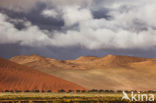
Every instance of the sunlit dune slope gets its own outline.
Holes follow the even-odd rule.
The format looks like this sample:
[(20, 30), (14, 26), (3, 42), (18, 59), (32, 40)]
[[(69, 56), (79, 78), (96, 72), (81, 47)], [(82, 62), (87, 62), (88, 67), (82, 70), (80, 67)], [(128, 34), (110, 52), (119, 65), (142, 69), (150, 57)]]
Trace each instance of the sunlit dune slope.
[(137, 57), (125, 56), (108, 55), (104, 57), (98, 57), (92, 56), (80, 57), (74, 60), (66, 60), (64, 61), (58, 60), (42, 57), (37, 55), (27, 56), (21, 55), (23, 56), (17, 56), (10, 59), (11, 61), (31, 67), (32, 67), (46, 73), (57, 76), (57, 77), (65, 79), (83, 86), (86, 88), (91, 89), (103, 89), (124, 90), (156, 90), (156, 59), (144, 58)]

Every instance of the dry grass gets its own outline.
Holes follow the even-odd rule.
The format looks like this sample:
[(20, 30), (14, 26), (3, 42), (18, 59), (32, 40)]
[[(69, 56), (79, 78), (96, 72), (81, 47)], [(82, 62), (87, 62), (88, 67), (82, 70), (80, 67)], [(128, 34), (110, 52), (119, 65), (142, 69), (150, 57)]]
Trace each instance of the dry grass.
[[(123, 95), (120, 93), (0, 93), (0, 103), (135, 103), (135, 102), (125, 101), (121, 101), (121, 99)], [(136, 102), (138, 103), (148, 103), (146, 102)], [(154, 102), (147, 102), (150, 103), (156, 103)]]
[(52, 102), (53, 100), (53, 103), (93, 103), (91, 102), (98, 103), (105, 103), (109, 102), (109, 103), (114, 101), (115, 102), (116, 100), (116, 103), (121, 101), (122, 94), (115, 93), (111, 94), (113, 93), (0, 93), (0, 102), (11, 102), (9, 101), (13, 102), (20, 101), (25, 101), (29, 102), (38, 101), (38, 103), (41, 103), (41, 101), (44, 103), (48, 102), (46, 101), (50, 101)]

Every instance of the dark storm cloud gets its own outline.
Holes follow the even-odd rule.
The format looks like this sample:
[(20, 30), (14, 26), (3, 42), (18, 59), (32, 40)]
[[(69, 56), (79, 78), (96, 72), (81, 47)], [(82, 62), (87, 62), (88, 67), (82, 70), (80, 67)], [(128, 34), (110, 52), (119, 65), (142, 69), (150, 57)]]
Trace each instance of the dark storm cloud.
[(5, 45), (0, 45), (0, 57), (7, 58), (9, 59), (10, 58), (17, 55), (28, 55), (37, 54), (43, 56), (52, 58), (56, 59), (63, 60), (75, 59), (81, 56), (95, 56), (102, 57), (109, 54), (118, 55), (136, 56), (141, 57), (152, 58), (156, 58), (155, 52), (156, 50), (154, 48), (149, 50), (141, 50), (137, 49), (131, 50), (90, 50), (80, 47), (76, 46), (78, 47), (63, 48), (53, 47), (45, 47), (47, 46), (42, 47), (34, 48), (36, 47), (21, 46), (18, 44), (3, 44)]
[(18, 44), (0, 44), (0, 57), (3, 58), (11, 58), (12, 56), (19, 55), (21, 50), (21, 46)]
[[(41, 15), (41, 13), (46, 7), (46, 5), (42, 3), (38, 3), (36, 8), (34, 8), (30, 11), (26, 13), (24, 12), (17, 12), (15, 11), (2, 8), (1, 7), (0, 12), (4, 13), (5, 14), (11, 18), (14, 19), (20, 19), (30, 21), (33, 25), (37, 25), (40, 29), (45, 29), (50, 31), (57, 30), (61, 30), (61, 28), (64, 24), (64, 21), (60, 19), (50, 18), (45, 18), (45, 17)], [(19, 29), (24, 28), (24, 24), (23, 26), (22, 23), (18, 22), (20, 23), (14, 23), (15, 26)]]
[(109, 15), (109, 10), (105, 8), (105, 9), (96, 10), (92, 11), (94, 18), (98, 19), (102, 19), (102, 18), (110, 20), (108, 19), (111, 19), (111, 15)]

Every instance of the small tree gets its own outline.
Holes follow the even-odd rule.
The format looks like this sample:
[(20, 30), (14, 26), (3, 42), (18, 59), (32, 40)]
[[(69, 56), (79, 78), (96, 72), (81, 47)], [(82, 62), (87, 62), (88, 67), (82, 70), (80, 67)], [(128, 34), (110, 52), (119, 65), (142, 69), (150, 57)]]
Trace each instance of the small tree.
[(66, 90), (62, 89), (57, 92), (61, 93), (64, 93), (65, 91)]
[(85, 93), (86, 93), (86, 90), (83, 90), (80, 92)]
[(37, 93), (41, 91), (37, 90), (34, 90), (34, 92), (38, 92)]
[(126, 90), (125, 92), (127, 93), (131, 93), (131, 91)]
[(75, 92), (72, 90), (68, 90), (68, 93)]
[(94, 89), (90, 90), (87, 92), (98, 92), (98, 90)]
[(121, 90), (117, 90), (117, 93), (122, 93), (124, 91)]
[(44, 93), (46, 91), (43, 90), (40, 92)]
[(106, 93), (114, 93), (114, 91), (112, 90), (105, 90)]
[(30, 92), (30, 90), (26, 90), (23, 92)]
[(53, 91), (51, 90), (46, 91), (49, 92), (49, 93)]
[(153, 90), (149, 90), (148, 93), (154, 93), (154, 91)]
[(9, 90), (5, 90), (5, 92), (9, 92)]
[(78, 93), (82, 92), (80, 90), (76, 90), (77, 94)]
[(97, 92), (102, 93), (105, 91), (103, 90), (102, 89)]
[(133, 91), (135, 93), (139, 92), (136, 90), (131, 90), (131, 93)]
[(110, 90), (109, 93), (114, 93), (115, 91), (114, 90)]

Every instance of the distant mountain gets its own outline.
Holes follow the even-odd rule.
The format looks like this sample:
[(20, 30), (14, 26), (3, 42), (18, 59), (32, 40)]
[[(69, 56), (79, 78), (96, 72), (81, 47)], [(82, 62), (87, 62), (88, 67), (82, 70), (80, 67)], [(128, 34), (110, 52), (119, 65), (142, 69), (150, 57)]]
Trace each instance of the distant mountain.
[(103, 89), (124, 90), (156, 90), (156, 63), (156, 59), (144, 58), (137, 57), (125, 56), (108, 55), (104, 57), (98, 57), (92, 56), (80, 57), (74, 60), (66, 60), (64, 61), (47, 58), (36, 55), (28, 56), (20, 55), (22, 56), (17, 56), (10, 59), (11, 61), (28, 66), (46, 73), (56, 76), (83, 86), (88, 89)]
[(45, 73), (39, 71), (19, 64), (17, 64), (13, 62), (0, 58), (0, 91), (4, 91), (7, 90), (12, 91), (10, 90), (17, 91), (15, 90), (22, 91), (27, 91), (27, 90), (31, 91), (38, 90), (42, 91), (42, 90), (46, 91), (50, 90), (54, 92), (58, 92), (56, 91), (63, 89), (67, 91), (68, 90), (82, 90), (86, 89), (76, 84), (59, 78)]

